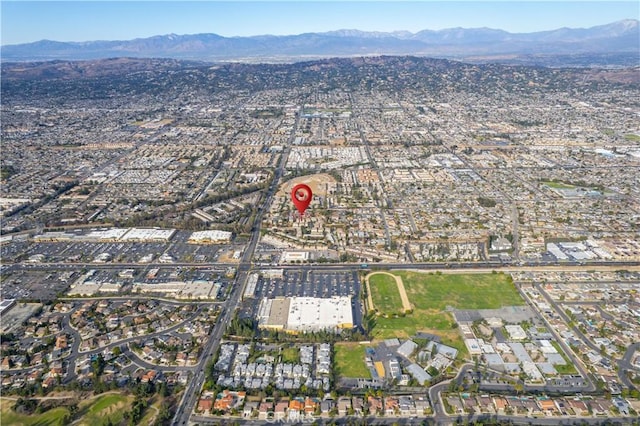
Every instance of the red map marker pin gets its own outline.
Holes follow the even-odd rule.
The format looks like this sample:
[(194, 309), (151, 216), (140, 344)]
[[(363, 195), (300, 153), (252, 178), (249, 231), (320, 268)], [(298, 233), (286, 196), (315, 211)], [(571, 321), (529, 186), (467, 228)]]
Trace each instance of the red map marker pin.
[(312, 199), (312, 190), (308, 185), (304, 184), (299, 184), (294, 186), (291, 192), (291, 197), (294, 204), (301, 216), (302, 216), (309, 205)]

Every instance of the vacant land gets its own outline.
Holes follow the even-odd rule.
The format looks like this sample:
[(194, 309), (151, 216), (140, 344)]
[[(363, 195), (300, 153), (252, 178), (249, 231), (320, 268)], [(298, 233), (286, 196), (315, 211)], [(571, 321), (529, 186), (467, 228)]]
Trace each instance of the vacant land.
[(61, 407), (55, 408), (39, 414), (28, 415), (15, 413), (12, 408), (15, 403), (15, 400), (7, 399), (2, 399), (0, 406), (1, 406), (0, 415), (1, 420), (0, 423), (4, 425), (45, 426), (65, 426), (68, 424), (70, 416), (68, 409)]
[[(68, 392), (50, 394), (53, 397), (33, 397), (38, 405), (37, 410), (47, 410), (41, 413), (25, 414), (15, 412), (13, 408), (19, 398), (14, 396), (0, 398), (0, 425), (33, 426), (66, 426), (72, 424), (79, 426), (90, 426), (110, 424), (117, 425), (125, 423), (125, 413), (131, 410), (136, 396), (123, 392), (111, 391), (95, 396), (90, 396), (86, 393)], [(155, 424), (157, 418), (161, 411), (163, 403), (168, 400), (156, 395), (146, 401), (150, 402), (144, 412), (144, 416), (137, 425)], [(52, 409), (43, 408), (53, 404), (60, 405)], [(72, 416), (70, 408), (76, 406), (75, 414)]]
[(125, 395), (117, 393), (112, 393), (100, 396), (83, 404), (80, 404), (80, 411), (83, 415), (78, 425), (83, 425), (92, 426), (98, 424), (102, 424), (108, 419), (113, 424), (117, 424), (123, 420), (123, 415), (125, 411), (129, 410), (134, 397), (130, 395)]
[(155, 422), (160, 413), (163, 403), (164, 399), (156, 395), (150, 400), (144, 416), (139, 423), (141, 425), (148, 425), (161, 424)]
[(390, 318), (379, 317), (374, 331), (374, 338), (389, 338), (393, 337), (404, 338), (408, 338), (414, 335), (419, 331), (431, 332), (443, 336), (450, 333), (452, 339), (456, 339), (459, 333), (454, 328), (453, 318), (450, 313), (434, 310), (427, 310), (415, 308), (412, 314)]
[(308, 175), (292, 179), (281, 186), (276, 195), (281, 196), (288, 197), (293, 187), (298, 184), (303, 183), (310, 187), (314, 196), (326, 196), (326, 185), (335, 183), (336, 182), (335, 178), (328, 174), (316, 174), (312, 175)]
[(459, 309), (495, 309), (505, 306), (525, 305), (524, 301), (516, 288), (510, 275), (500, 273), (482, 274), (427, 274), (412, 272), (399, 272), (395, 274), (402, 277), (410, 300), (418, 307), (422, 309), (435, 309), (444, 310), (448, 307)]
[(414, 308), (413, 313), (395, 318), (378, 318), (374, 333), (374, 338), (387, 338), (391, 337), (408, 338), (420, 331), (436, 334), (442, 338), (443, 342), (457, 348), (463, 356), (467, 351), (453, 318), (449, 311), (453, 309), (494, 309), (504, 306), (523, 305), (523, 301), (514, 285), (510, 276), (503, 274), (427, 274), (403, 271), (393, 273), (402, 278), (408, 296)]
[(371, 378), (369, 371), (364, 362), (365, 350), (365, 346), (359, 344), (354, 342), (340, 342), (335, 344), (335, 362), (337, 373), (340, 377), (357, 378)]

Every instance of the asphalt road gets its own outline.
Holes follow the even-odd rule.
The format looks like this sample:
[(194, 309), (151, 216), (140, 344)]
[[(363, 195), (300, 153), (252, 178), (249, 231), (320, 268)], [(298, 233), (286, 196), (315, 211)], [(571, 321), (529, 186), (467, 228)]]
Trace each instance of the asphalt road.
[[(187, 425), (191, 419), (200, 423), (221, 423), (220, 419), (197, 417), (191, 415), (205, 379), (204, 369), (206, 364), (219, 348), (224, 330), (235, 314), (250, 271), (255, 250), (259, 240), (263, 213), (270, 206), (276, 192), (280, 185), (289, 152), (289, 147), (283, 153), (271, 184), (257, 211), (254, 228), (239, 265), (232, 290), (205, 346), (197, 366), (182, 368), (194, 372), (192, 380), (188, 383), (172, 423), (176, 425)], [(623, 269), (640, 271), (640, 262), (555, 262), (543, 261), (508, 263), (486, 261), (480, 262), (389, 263), (369, 264), (369, 268), (439, 270), (446, 273), (463, 272), (485, 272), (493, 270), (510, 271), (559, 271), (610, 270)], [(435, 411), (434, 416), (429, 418), (393, 418), (393, 422), (399, 424), (419, 424), (424, 423), (449, 424), (459, 419), (463, 421), (475, 421), (496, 419), (509, 421), (515, 424), (526, 424), (555, 425), (559, 423), (560, 417), (548, 418), (528, 419), (516, 416), (468, 416), (462, 417), (445, 415), (439, 395), (448, 387), (448, 382), (443, 382), (428, 389)], [(200, 269), (209, 268), (213, 266), (228, 267), (228, 263), (180, 263), (160, 264), (117, 263), (107, 264), (50, 263), (27, 265), (22, 264), (4, 265), (10, 268), (23, 268), (37, 270), (47, 270), (84, 267), (106, 269), (120, 269), (128, 267), (186, 267)], [(340, 264), (280, 265), (279, 268), (286, 269), (324, 271), (354, 269), (359, 268), (358, 264)], [(76, 331), (72, 330), (67, 320), (63, 324), (66, 330), (74, 335), (72, 355), (67, 358), (69, 371), (66, 382), (75, 378), (75, 361), (80, 341)], [(619, 361), (620, 379), (625, 383), (629, 382), (624, 372), (631, 369), (638, 370), (631, 363), (634, 350), (640, 348), (639, 342), (628, 349), (623, 359)], [(388, 424), (391, 418), (368, 417), (367, 425)], [(133, 337), (83, 354), (94, 354), (140, 337)], [(579, 419), (581, 424), (599, 424), (603, 419)], [(182, 326), (183, 322), (173, 327), (150, 335), (162, 334)], [(459, 371), (458, 378), (473, 366), (467, 365)], [(289, 137), (294, 137), (298, 124), (298, 118)], [(578, 419), (566, 418), (566, 424), (574, 423)], [(575, 359), (571, 359), (582, 372), (579, 361)], [(348, 419), (332, 419), (339, 423), (345, 423)], [(572, 352), (562, 345), (564, 350), (573, 358)], [(135, 360), (137, 364), (146, 365), (143, 360)], [(363, 135), (365, 146), (370, 157), (368, 145)], [(270, 422), (258, 422), (252, 421), (251, 424), (265, 424)], [(385, 232), (388, 240), (388, 231), (385, 224)], [(241, 424), (243, 420), (232, 420)], [(149, 364), (148, 368), (156, 367)]]
[(629, 379), (627, 376), (627, 371), (635, 371), (636, 373), (640, 373), (640, 368), (632, 364), (633, 356), (636, 351), (640, 351), (640, 343), (634, 343), (628, 347), (626, 351), (624, 356), (618, 362), (618, 376), (621, 381), (625, 386), (630, 387), (636, 387)]
[(605, 420), (612, 424), (632, 424), (633, 419), (621, 417), (593, 418), (559, 417), (555, 416), (551, 417), (538, 416), (532, 417), (482, 414), (480, 415), (464, 415), (446, 416), (446, 418), (437, 420), (432, 417), (419, 416), (397, 417), (377, 417), (371, 416), (365, 417), (323, 418), (317, 419), (313, 422), (309, 421), (302, 422), (266, 420), (215, 417), (193, 416), (191, 420), (202, 425), (212, 424), (219, 425), (281, 425), (285, 424), (306, 425), (327, 425), (331, 424), (348, 425), (387, 426), (393, 424), (406, 426), (431, 425), (474, 424), (474, 423), (495, 424), (499, 422), (516, 425), (537, 425), (546, 426), (569, 425), (602, 425)]
[[(452, 271), (460, 271), (464, 272), (500, 270), (505, 272), (516, 271), (573, 271), (582, 272), (586, 270), (601, 271), (612, 271), (619, 270), (640, 271), (640, 262), (630, 261), (599, 261), (579, 263), (575, 262), (532, 261), (522, 262), (518, 264), (495, 261), (481, 261), (479, 262), (431, 262), (409, 263), (369, 263), (367, 268), (394, 269), (410, 269)], [(175, 262), (170, 264), (164, 263), (107, 263), (103, 264), (89, 263), (50, 263), (28, 264), (4, 264), (8, 269), (21, 268), (40, 271), (67, 269), (87, 268), (111, 270), (120, 270), (124, 268), (131, 268), (142, 267), (146, 268), (157, 267), (161, 268), (176, 267), (199, 269), (207, 269), (214, 267), (227, 268), (234, 264), (226, 263), (199, 263)], [(359, 263), (325, 263), (323, 264), (289, 265), (278, 265), (277, 268), (301, 270), (300, 269), (326, 270), (359, 268)], [(252, 235), (259, 234), (259, 223), (256, 223), (256, 229)], [(246, 247), (245, 254), (251, 252), (250, 247)], [(253, 236), (251, 242), (254, 242)]]
[[(77, 358), (81, 356), (93, 355), (107, 351), (119, 346), (125, 346), (132, 341), (139, 340), (142, 336), (135, 336), (119, 340), (98, 348), (87, 351), (80, 352), (79, 348), (82, 340), (78, 331), (70, 325), (70, 318), (75, 309), (64, 315), (62, 319), (62, 331), (67, 334), (72, 336), (72, 341), (68, 356), (61, 359), (66, 365), (67, 373), (63, 382), (65, 384), (69, 383), (76, 379), (77, 375), (75, 371), (75, 366)], [(156, 336), (164, 335), (173, 331), (177, 330), (198, 316), (201, 310), (201, 306), (198, 307), (194, 313), (184, 320), (169, 327), (143, 336), (146, 338), (152, 338)], [(159, 369), (158, 365), (146, 362), (130, 351), (128, 347), (122, 351), (135, 364), (139, 367), (147, 369)], [(190, 371), (197, 367), (191, 366), (181, 366), (171, 367), (161, 366), (163, 372), (174, 371)], [(36, 370), (41, 370), (43, 366), (33, 366), (28, 368), (18, 369), (11, 369), (11, 373), (29, 373)]]
[[(252, 267), (251, 263), (261, 234), (260, 232), (263, 214), (271, 204), (274, 196), (280, 185), (290, 148), (286, 148), (281, 158), (275, 173), (274, 178), (262, 203), (257, 212), (251, 237), (238, 266), (233, 288), (227, 300), (225, 310), (218, 320), (206, 345), (193, 378), (187, 386), (173, 420), (172, 425), (184, 425), (189, 424), (189, 420), (195, 406), (202, 386), (205, 380), (205, 367), (206, 363), (220, 347), (222, 336), (227, 325), (233, 318), (238, 307), (247, 282), (248, 274)], [(299, 115), (298, 113), (290, 138), (294, 137), (298, 125)]]
[[(568, 347), (563, 338), (558, 333), (555, 327), (551, 326), (544, 314), (540, 316), (548, 330), (552, 332), (557, 342), (581, 375), (589, 385), (585, 388), (580, 390), (582, 392), (592, 392), (596, 390), (596, 386), (591, 380), (582, 360), (576, 357), (572, 349)], [(535, 284), (538, 290), (558, 314), (562, 316), (566, 324), (570, 324), (570, 320), (554, 300), (550, 298), (546, 292), (539, 288), (539, 284)], [(532, 302), (528, 297), (525, 292), (520, 291), (521, 296), (526, 300), (529, 305), (533, 306)], [(581, 338), (586, 344), (591, 342), (580, 333)]]
[[(68, 328), (64, 329), (67, 333), (72, 333), (74, 337), (73, 346), (74, 349), (69, 357), (64, 360), (68, 363), (67, 374), (63, 383), (69, 383), (76, 379), (75, 366), (76, 359), (80, 356), (94, 355), (119, 346), (126, 345), (133, 341), (139, 340), (142, 336), (135, 336), (114, 342), (102, 347), (80, 353), (78, 349), (81, 341), (79, 333), (66, 322)], [(184, 320), (173, 325), (172, 327), (151, 333), (144, 336), (144, 339), (167, 334), (178, 329), (188, 323), (200, 314), (201, 309), (200, 305), (194, 312), (194, 313)], [(124, 352), (136, 365), (142, 368), (151, 369), (157, 369), (158, 365), (152, 364), (138, 358), (135, 354), (131, 353), (128, 348)], [(174, 367), (174, 371), (189, 371), (196, 367), (185, 367)], [(168, 369), (162, 368), (162, 371), (168, 371)], [(70, 318), (69, 314), (66, 318)]]

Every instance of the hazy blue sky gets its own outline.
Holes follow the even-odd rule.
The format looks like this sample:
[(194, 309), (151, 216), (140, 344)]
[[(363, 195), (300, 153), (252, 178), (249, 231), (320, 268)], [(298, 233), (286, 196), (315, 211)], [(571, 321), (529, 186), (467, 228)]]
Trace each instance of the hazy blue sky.
[(243, 36), (269, 34), (280, 35), (348, 29), (375, 31), (407, 30), (413, 32), (428, 29), (435, 30), (454, 27), (489, 27), (515, 32), (528, 32), (567, 27), (588, 27), (625, 19), (638, 19), (640, 15), (640, 1), (465, 1), (323, 1), (204, 1), (65, 1), (22, 1), (0, 0), (2, 45), (30, 42), (45, 39), (61, 41), (120, 40), (174, 33), (179, 34), (214, 33), (225, 36)]

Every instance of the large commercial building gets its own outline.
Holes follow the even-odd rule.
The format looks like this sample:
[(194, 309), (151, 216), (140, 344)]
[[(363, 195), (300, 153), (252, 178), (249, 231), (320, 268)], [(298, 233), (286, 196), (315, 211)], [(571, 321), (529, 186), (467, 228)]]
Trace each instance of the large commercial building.
[(231, 240), (232, 234), (231, 232), (218, 230), (207, 230), (205, 231), (197, 231), (192, 233), (189, 238), (189, 243), (213, 243), (211, 244), (228, 242)]
[(298, 297), (287, 298), (281, 297), (273, 299), (263, 299), (259, 309), (258, 319), (259, 327), (269, 329), (287, 330), (293, 332), (328, 330), (337, 330), (354, 327), (351, 300), (351, 296), (334, 297), (328, 298)]
[(281, 255), (280, 264), (290, 263), (303, 263), (309, 261), (309, 252), (305, 251), (284, 251)]
[(16, 303), (16, 299), (3, 299), (0, 303), (0, 315), (4, 314), (4, 313), (9, 311)]

